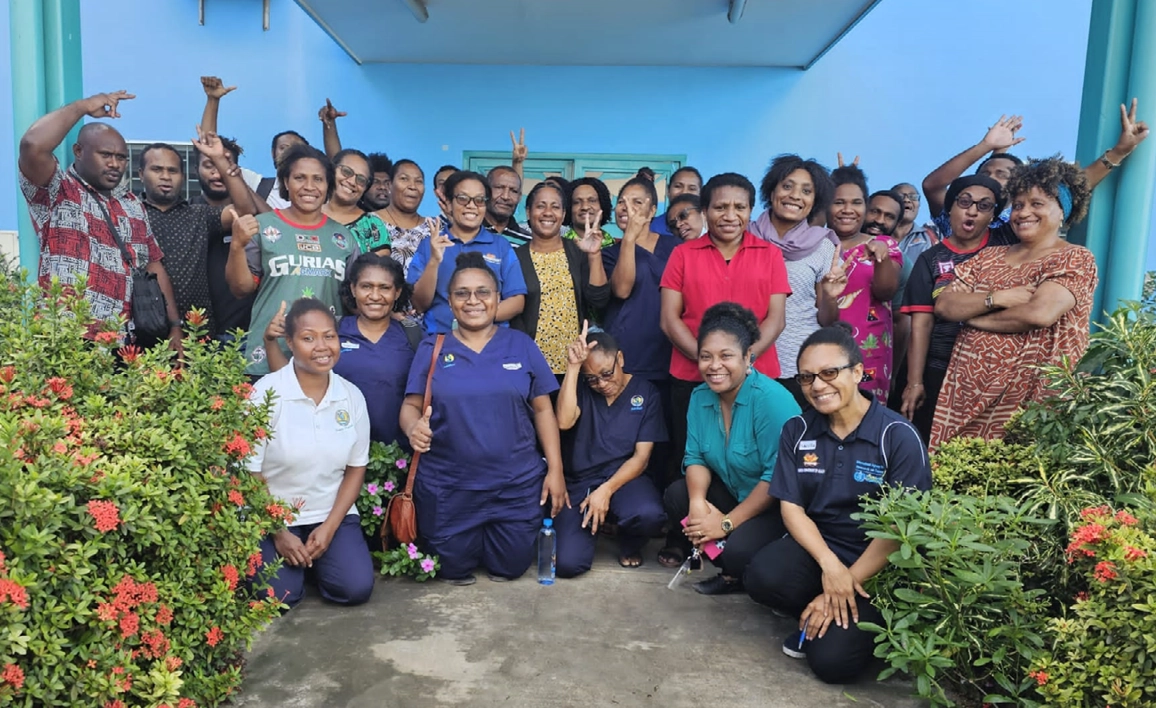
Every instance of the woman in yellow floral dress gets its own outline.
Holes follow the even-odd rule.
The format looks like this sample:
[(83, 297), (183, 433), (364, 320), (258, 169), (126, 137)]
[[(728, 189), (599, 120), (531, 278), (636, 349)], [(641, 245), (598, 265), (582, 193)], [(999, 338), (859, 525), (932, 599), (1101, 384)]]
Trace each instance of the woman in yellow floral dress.
[(610, 289), (601, 256), (601, 233), (596, 229), (573, 241), (560, 237), (565, 212), (563, 194), (554, 184), (543, 182), (533, 187), (527, 198), (527, 215), (532, 237), (530, 243), (515, 249), (528, 290), (523, 311), (510, 321), (511, 327), (523, 331), (535, 340), (554, 373), (560, 377), (565, 374), (567, 363), (566, 349), (582, 330), (582, 321), (588, 308), (601, 309), (609, 302)]

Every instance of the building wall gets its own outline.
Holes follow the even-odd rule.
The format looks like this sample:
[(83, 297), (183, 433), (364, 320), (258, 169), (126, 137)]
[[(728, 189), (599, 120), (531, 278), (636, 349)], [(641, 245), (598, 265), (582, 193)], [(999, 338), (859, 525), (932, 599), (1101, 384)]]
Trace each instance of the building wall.
[[(506, 150), (509, 130), (524, 127), (530, 150), (557, 152), (683, 153), (706, 174), (738, 170), (757, 182), (772, 155), (791, 150), (833, 165), (836, 152), (859, 157), (874, 189), (920, 179), (944, 159), (979, 140), (988, 126), (1003, 113), (1023, 113), (1027, 140), (1015, 150), (1022, 155), (1074, 154), (1091, 0), (1060, 0), (1065, 10), (1057, 13), (1054, 0), (970, 0), (967, 4), (885, 0), (810, 70), (562, 67), (459, 65), (356, 65), (290, 0), (273, 0), (270, 31), (262, 32), (260, 2), (207, 0), (206, 27), (198, 26), (196, 0), (104, 0), (82, 3), (86, 92), (127, 89), (139, 98), (123, 105), (118, 127), (130, 139), (188, 140), (204, 106), (198, 76), (213, 73), (240, 87), (222, 103), (221, 132), (237, 138), (247, 151), (242, 164), (268, 174), (272, 169), (268, 143), (274, 133), (291, 127), (320, 143), (317, 111), (327, 97), (350, 116), (338, 122), (346, 145), (414, 159), (429, 170), (443, 163), (460, 163), (462, 150)], [(18, 194), (14, 189), (12, 140), (0, 142), (0, 213), (0, 229), (14, 228)], [(9, 96), (6, 50), (0, 65), (0, 95)], [(968, 18), (999, 18), (987, 24)]]

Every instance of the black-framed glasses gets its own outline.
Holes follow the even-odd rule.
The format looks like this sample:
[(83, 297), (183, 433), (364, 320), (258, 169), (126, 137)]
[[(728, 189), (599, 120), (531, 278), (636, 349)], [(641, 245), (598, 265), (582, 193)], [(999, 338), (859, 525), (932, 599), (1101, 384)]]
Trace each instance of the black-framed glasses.
[(977, 201), (967, 194), (961, 194), (955, 199), (955, 204), (961, 208), (966, 210), (974, 204), (980, 213), (987, 213), (992, 212), (995, 206), (995, 201), (987, 199)]
[(849, 364), (837, 367), (823, 369), (816, 373), (797, 373), (794, 377), (795, 381), (802, 386), (810, 386), (814, 381), (816, 377), (825, 382), (831, 382), (838, 378), (841, 371), (853, 368), (855, 364)]
[(918, 193), (900, 193), (899, 195), (903, 202), (908, 202), (917, 204), (921, 202), (921, 198)]
[(603, 382), (609, 382), (614, 378), (617, 366), (617, 361), (616, 359), (610, 371), (597, 374), (583, 374), (583, 379), (588, 385), (592, 385), (600, 381)]
[(463, 194), (456, 194), (454, 200), (459, 206), (468, 206), (471, 202), (478, 207), (484, 207), (488, 201), (487, 196), (479, 195), (473, 197)]
[(354, 178), (356, 184), (361, 187), (366, 187), (369, 183), (369, 178), (359, 174), (351, 168), (345, 165), (337, 165), (337, 170), (343, 178)]

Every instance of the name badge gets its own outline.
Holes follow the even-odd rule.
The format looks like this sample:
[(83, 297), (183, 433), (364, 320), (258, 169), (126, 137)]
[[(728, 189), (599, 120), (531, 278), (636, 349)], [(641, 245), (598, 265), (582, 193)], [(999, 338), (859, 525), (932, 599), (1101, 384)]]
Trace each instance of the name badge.
[(800, 450), (815, 450), (817, 447), (817, 440), (804, 440), (799, 443), (798, 448)]
[(503, 368), (510, 371), (516, 371), (522, 368), (522, 363), (507, 363), (503, 364)]
[(344, 350), (355, 350), (360, 348), (360, 344), (353, 342), (342, 342), (340, 347)]

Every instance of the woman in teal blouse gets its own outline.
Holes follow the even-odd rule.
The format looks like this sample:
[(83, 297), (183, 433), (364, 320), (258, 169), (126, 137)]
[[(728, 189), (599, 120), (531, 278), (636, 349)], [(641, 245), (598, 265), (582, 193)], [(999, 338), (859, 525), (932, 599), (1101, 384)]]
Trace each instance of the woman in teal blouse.
[[(698, 335), (698, 366), (705, 383), (693, 391), (688, 412), (688, 435), (683, 467), (685, 477), (667, 488), (664, 500), (669, 519), (686, 521), (684, 528), (673, 530), (658, 558), (661, 564), (676, 567), (689, 554), (691, 546), (700, 548), (722, 572), (716, 576), (693, 585), (703, 595), (742, 591), (742, 575), (751, 558), (765, 546), (786, 534), (777, 502), (768, 492), (778, 453), (778, 443), (783, 425), (801, 411), (793, 396), (781, 384), (752, 368), (751, 346), (760, 336), (758, 321), (750, 310), (726, 301), (706, 310)], [(716, 555), (712, 542), (723, 550)]]

